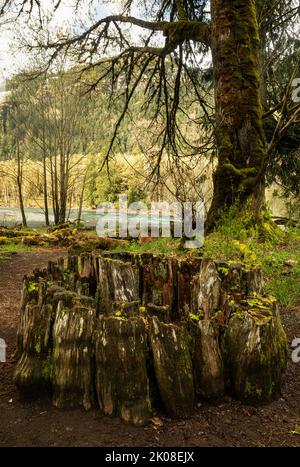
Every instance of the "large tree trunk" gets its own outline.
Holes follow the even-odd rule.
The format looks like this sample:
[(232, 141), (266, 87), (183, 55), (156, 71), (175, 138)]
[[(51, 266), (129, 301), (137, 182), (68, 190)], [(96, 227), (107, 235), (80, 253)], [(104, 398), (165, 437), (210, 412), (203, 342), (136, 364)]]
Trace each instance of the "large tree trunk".
[(208, 231), (213, 227), (223, 211), (237, 202), (244, 206), (250, 197), (254, 200), (253, 208), (256, 213), (260, 212), (263, 202), (263, 194), (266, 151), (266, 145), (262, 122), (262, 110), (260, 88), (259, 63), (259, 36), (256, 12), (255, 0), (213, 0), (211, 4), (212, 10), (212, 50), (214, 70), (215, 103), (216, 109), (215, 134), (218, 151), (218, 164), (214, 177), (214, 194), (206, 225)]

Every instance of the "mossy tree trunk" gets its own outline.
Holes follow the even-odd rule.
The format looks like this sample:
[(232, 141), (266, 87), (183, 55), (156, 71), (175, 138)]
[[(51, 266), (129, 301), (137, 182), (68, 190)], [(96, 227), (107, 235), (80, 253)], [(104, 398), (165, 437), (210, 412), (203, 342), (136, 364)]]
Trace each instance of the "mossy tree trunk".
[(260, 87), (259, 64), (259, 57), (260, 45), (255, 0), (212, 0), (211, 5), (212, 12), (211, 45), (213, 59), (216, 115), (215, 116), (215, 134), (218, 153), (218, 165), (214, 175), (214, 193), (206, 225), (207, 230), (211, 230), (224, 210), (238, 201), (243, 207), (249, 199), (253, 200), (252, 208), (255, 213), (259, 213), (262, 207), (264, 199), (264, 179), (266, 152), (266, 145), (262, 122), (262, 111)]

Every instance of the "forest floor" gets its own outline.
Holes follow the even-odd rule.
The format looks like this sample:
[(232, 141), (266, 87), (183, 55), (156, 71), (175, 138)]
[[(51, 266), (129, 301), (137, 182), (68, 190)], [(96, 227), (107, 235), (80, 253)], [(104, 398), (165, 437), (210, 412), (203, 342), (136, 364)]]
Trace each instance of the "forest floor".
[(8, 362), (0, 364), (0, 446), (121, 446), (176, 446), (180, 447), (203, 446), (300, 446), (300, 363), (296, 364), (291, 361), (291, 343), (295, 337), (300, 337), (300, 308), (295, 306), (282, 308), (282, 318), (288, 338), (289, 348), (289, 358), (288, 367), (283, 382), (282, 397), (278, 400), (263, 406), (251, 406), (226, 398), (218, 402), (198, 404), (194, 414), (190, 419), (182, 421), (171, 420), (159, 415), (148, 426), (141, 428), (129, 426), (117, 419), (105, 417), (95, 409), (88, 412), (81, 410), (57, 410), (47, 401), (37, 401), (29, 403), (22, 403), (18, 400), (16, 390), (13, 383), (14, 354), (19, 313), (20, 292), (23, 275), (30, 272), (36, 267), (44, 267), (47, 262), (65, 254), (65, 249), (39, 249), (33, 251), (11, 254), (4, 258), (0, 258), (0, 338), (4, 338), (8, 346), (7, 352)]

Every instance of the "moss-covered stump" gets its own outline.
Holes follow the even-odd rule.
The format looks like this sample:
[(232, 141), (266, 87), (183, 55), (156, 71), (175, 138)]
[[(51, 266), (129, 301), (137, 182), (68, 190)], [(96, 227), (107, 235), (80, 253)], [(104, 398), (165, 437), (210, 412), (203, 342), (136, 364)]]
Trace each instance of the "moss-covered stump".
[(76, 306), (72, 309), (66, 308), (58, 308), (53, 330), (53, 354), (52, 358), (53, 370), (52, 381), (53, 379), (53, 404), (57, 407), (74, 407), (83, 406), (86, 410), (90, 409), (94, 402), (93, 385), (93, 335), (95, 327), (95, 310), (91, 308), (87, 308), (80, 306)]
[(20, 398), (28, 400), (46, 396), (47, 398), (51, 393), (51, 377), (50, 373), (51, 369), (51, 363), (46, 356), (28, 354), (24, 352), (18, 361), (14, 375), (14, 382), (17, 388)]
[(286, 365), (286, 339), (275, 300), (263, 294), (263, 278), (260, 268), (248, 268), (240, 264), (229, 264), (201, 258), (167, 257), (116, 251), (99, 253), (87, 252), (79, 256), (70, 256), (67, 261), (50, 262), (47, 268), (35, 271), (24, 279), (21, 297), (21, 314), (17, 343), (15, 381), (21, 395), (34, 397), (46, 391), (57, 407), (82, 406), (87, 409), (97, 403), (105, 414), (118, 416), (128, 423), (143, 425), (149, 419), (152, 409), (163, 408), (168, 415), (175, 417), (185, 417), (192, 413), (195, 400), (222, 396), (225, 392), (237, 398), (255, 401), (269, 400), (279, 394), (282, 373)]
[(230, 381), (230, 391), (237, 397), (244, 400), (267, 401), (279, 395), (282, 375), (287, 363), (287, 345), (286, 336), (281, 323), (278, 307), (274, 299), (256, 295), (243, 301), (239, 310), (231, 315), (225, 335), (225, 341), (226, 363)]
[(15, 369), (14, 380), (21, 396), (25, 398), (33, 398), (42, 394), (48, 394), (50, 390), (49, 355), (50, 349), (51, 328), (52, 316), (52, 305), (41, 305), (27, 303), (22, 314), (18, 333), (17, 354), (19, 358)]
[(116, 318), (100, 316), (96, 340), (96, 386), (100, 409), (107, 415), (117, 415), (126, 422), (136, 425), (144, 425), (149, 420), (151, 412), (151, 406), (149, 394), (149, 384), (146, 367), (147, 345), (145, 322), (141, 319), (133, 319), (125, 320)]
[(153, 356), (155, 373), (160, 395), (168, 414), (175, 417), (187, 417), (192, 413), (194, 405), (194, 395), (193, 372), (189, 348), (189, 338), (185, 328), (177, 325), (161, 323), (155, 316), (151, 321), (151, 327), (150, 334)]
[(191, 324), (192, 342), (192, 355), (194, 374), (195, 391), (197, 396), (207, 398), (213, 398), (222, 396), (224, 393), (224, 380), (223, 361), (219, 341), (219, 334), (212, 322), (208, 318)]
[(224, 298), (224, 291), (235, 291), (244, 295), (249, 295), (253, 293), (257, 293), (261, 294), (263, 290), (263, 277), (262, 270), (256, 267), (249, 268), (244, 266), (241, 264), (233, 264), (227, 265), (226, 263), (218, 262), (216, 264), (219, 276), (221, 277), (222, 283), (223, 294), (222, 298)]

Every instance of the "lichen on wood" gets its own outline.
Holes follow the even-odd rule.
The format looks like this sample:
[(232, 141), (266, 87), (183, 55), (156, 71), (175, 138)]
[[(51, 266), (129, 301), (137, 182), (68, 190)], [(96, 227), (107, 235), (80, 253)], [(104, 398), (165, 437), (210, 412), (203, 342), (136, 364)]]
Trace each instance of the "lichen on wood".
[(95, 309), (80, 306), (76, 306), (72, 308), (58, 307), (57, 313), (53, 329), (53, 404), (57, 407), (77, 407), (82, 406), (87, 410), (91, 408), (94, 402), (93, 385), (93, 335), (95, 328)]
[(168, 413), (174, 417), (187, 417), (192, 413), (194, 405), (194, 388), (192, 364), (189, 347), (189, 339), (187, 331), (184, 327), (171, 324), (164, 324), (154, 317), (151, 321), (151, 329), (150, 334), (154, 363), (155, 374), (162, 400), (166, 408)]
[(122, 319), (100, 316), (96, 336), (96, 388), (100, 409), (107, 415), (117, 415), (126, 422), (136, 425), (143, 425), (148, 422), (151, 414), (151, 405), (149, 393), (149, 384), (146, 366), (147, 343), (146, 330), (143, 319)]
[(221, 397), (226, 391), (234, 397), (253, 401), (269, 400), (279, 394), (282, 373), (286, 365), (286, 339), (275, 300), (263, 293), (263, 277), (260, 269), (232, 263), (217, 262), (210, 259), (165, 257), (161, 255), (133, 254), (126, 252), (106, 252), (101, 255), (89, 253), (69, 259), (66, 265), (61, 261), (49, 264), (47, 269), (37, 270), (23, 280), (21, 311), (16, 354), (18, 359), (15, 372), (15, 382), (21, 395), (35, 397), (43, 392), (51, 397), (56, 407), (83, 407), (87, 409), (98, 404), (101, 411), (108, 415), (117, 416), (129, 423), (140, 425), (147, 423), (153, 410), (161, 408), (171, 417), (186, 417), (192, 413), (195, 400), (201, 398)]

